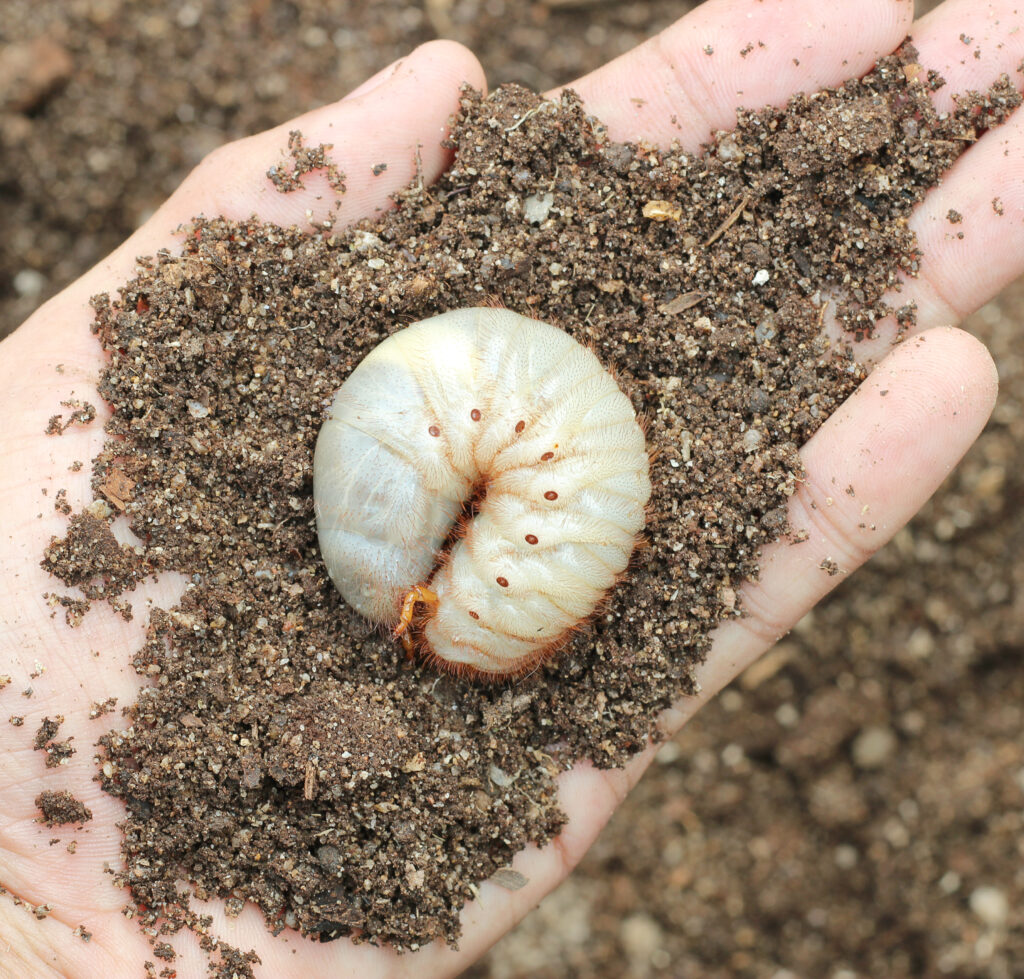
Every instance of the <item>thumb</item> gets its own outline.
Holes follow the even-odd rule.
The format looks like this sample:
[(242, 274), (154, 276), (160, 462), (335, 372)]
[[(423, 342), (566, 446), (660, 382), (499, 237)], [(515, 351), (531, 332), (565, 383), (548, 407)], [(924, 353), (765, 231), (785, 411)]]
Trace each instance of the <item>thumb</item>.
[[(155, 216), (174, 225), (199, 213), (241, 221), (255, 213), (263, 220), (286, 226), (331, 219), (342, 225), (367, 217), (387, 206), (388, 198), (408, 185), (419, 171), (427, 184), (433, 182), (450, 162), (451, 153), (440, 145), (458, 105), (459, 86), (467, 83), (481, 89), (486, 85), (481, 67), (469, 50), (451, 40), (428, 42), (368, 80), (339, 102), (324, 106), (272, 129), (216, 149), (201, 162)], [(287, 171), (293, 162), (287, 151), (290, 133), (299, 130), (306, 149), (326, 145), (326, 161), (342, 174), (345, 191), (340, 200), (330, 177), (322, 168), (305, 176), (296, 191), (282, 194), (267, 175), (271, 166)]]
[[(379, 73), (342, 100), (318, 108), (273, 129), (219, 147), (202, 160), (166, 202), (123, 245), (34, 314), (5, 344), (5, 353), (15, 354), (10, 344), (38, 352), (41, 330), (60, 346), (62, 358), (71, 362), (77, 350), (69, 352), (63, 343), (72, 333), (82, 337), (92, 359), (97, 355), (87, 330), (78, 329), (90, 321), (89, 296), (114, 289), (132, 275), (136, 257), (175, 247), (175, 230), (197, 215), (244, 220), (255, 214), (259, 219), (285, 226), (330, 220), (341, 227), (389, 207), (390, 199), (420, 173), (427, 184), (433, 182), (450, 162), (450, 152), (441, 146), (464, 83), (482, 89), (487, 84), (478, 61), (468, 49), (450, 40), (425, 43), (403, 59)], [(325, 146), (325, 161), (344, 176), (345, 192), (340, 196), (323, 168), (304, 174), (296, 191), (282, 194), (267, 175), (272, 166), (287, 171), (295, 161), (288, 155), (289, 133), (298, 130), (307, 149)]]

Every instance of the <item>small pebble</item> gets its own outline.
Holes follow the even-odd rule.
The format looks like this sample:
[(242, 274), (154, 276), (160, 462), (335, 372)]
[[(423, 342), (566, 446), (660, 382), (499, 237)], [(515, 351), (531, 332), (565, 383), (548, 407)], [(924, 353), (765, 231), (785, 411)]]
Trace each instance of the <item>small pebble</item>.
[(523, 200), (523, 217), (528, 223), (541, 224), (547, 217), (554, 202), (554, 196), (550, 192), (540, 195), (531, 195)]
[(755, 338), (758, 343), (763, 343), (768, 341), (774, 339), (777, 333), (774, 317), (768, 314), (759, 324), (755, 329)]
[(881, 767), (887, 762), (892, 755), (897, 745), (897, 739), (889, 728), (881, 726), (871, 726), (863, 730), (857, 737), (853, 743), (852, 752), (853, 761), (858, 768), (865, 769), (873, 769)]
[(961, 876), (954, 871), (947, 871), (939, 881), (939, 887), (943, 893), (948, 895), (956, 892), (959, 888), (961, 884)]
[(848, 844), (841, 844), (835, 848), (834, 855), (834, 859), (837, 867), (846, 870), (851, 869), (858, 863), (859, 855), (855, 847)]
[(972, 912), (986, 925), (993, 928), (998, 928), (1005, 925), (1009, 912), (1009, 903), (1005, 894), (1001, 889), (991, 886), (979, 886), (971, 892), (969, 899), (969, 905)]
[(653, 917), (642, 912), (637, 912), (624, 919), (620, 927), (619, 937), (635, 974), (645, 975), (649, 972), (652, 953), (656, 951), (663, 942), (663, 935), (661, 927)]
[(14, 275), (12, 282), (13, 288), (19, 296), (27, 298), (35, 298), (41, 294), (46, 284), (46, 277), (37, 270), (27, 268), (21, 270)]

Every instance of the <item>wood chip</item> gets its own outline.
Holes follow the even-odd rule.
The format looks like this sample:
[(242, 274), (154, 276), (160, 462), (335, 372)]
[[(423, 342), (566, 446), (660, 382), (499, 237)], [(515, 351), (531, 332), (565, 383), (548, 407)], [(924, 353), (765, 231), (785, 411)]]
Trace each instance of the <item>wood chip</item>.
[(131, 500), (135, 482), (118, 469), (112, 469), (107, 475), (104, 481), (99, 488), (105, 497), (119, 510), (123, 511)]
[(492, 875), (490, 879), (491, 881), (508, 890), (512, 891), (516, 891), (522, 888), (529, 882), (529, 878), (519, 872), (509, 868), (501, 868)]
[(658, 311), (667, 315), (673, 315), (684, 311), (691, 308), (699, 303), (705, 298), (705, 294), (699, 291), (692, 291), (678, 295), (666, 303), (659, 306)]

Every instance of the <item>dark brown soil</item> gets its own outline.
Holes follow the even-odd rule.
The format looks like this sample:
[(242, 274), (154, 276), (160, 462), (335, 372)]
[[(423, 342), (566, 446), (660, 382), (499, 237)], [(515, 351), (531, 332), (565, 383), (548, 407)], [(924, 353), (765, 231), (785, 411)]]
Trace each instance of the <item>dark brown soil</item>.
[(64, 790), (58, 791), (46, 790), (36, 797), (35, 804), (39, 809), (42, 815), (42, 822), (48, 826), (61, 825), (71, 823), (83, 823), (92, 819), (92, 812), (68, 791)]
[(415, 3), (404, 0), (270, 0), (206, 3), (154, 0), (139, 7), (121, 0), (3, 0), (0, 11), (0, 229), (0, 338), (17, 326), (35, 307), (112, 251), (168, 197), (191, 168), (222, 142), (265, 130), (316, 106), (337, 99), (420, 43), (440, 35), (464, 41), (483, 59), (491, 84), (515, 80), (539, 91), (563, 83), (635, 46), (694, 6), (693, 0), (652, 0), (624, 5), (597, 0), (582, 5), (561, 1), (515, 4), (492, 0)]
[[(1020, 834), (1020, 709), (1021, 555), (1024, 545), (1024, 361), (1019, 354), (1019, 324), (1024, 318), (1024, 284), (1018, 283), (968, 323), (997, 357), (1002, 391), (993, 420), (971, 453), (936, 498), (878, 559), (849, 579), (756, 669), (708, 707), (663, 752), (570, 880), (471, 972), (478, 979), (707, 975), (740, 977), (883, 975), (896, 979), (942, 974), (972, 977), (1014, 976), (1024, 958), (1024, 929), (1017, 915), (994, 929), (976, 915), (971, 898), (979, 888), (996, 889), (1016, 909), (1024, 900), (1015, 853)], [(422, 4), (310, 0), (220, 6), (182, 28), (179, 2), (6, 0), (0, 19), (0, 47), (44, 59), (27, 109), (13, 105), (0, 70), (0, 335), (109, 251), (160, 203), (207, 150), (225, 140), (274, 125), (349, 89), (438, 29), (467, 43), (481, 56), (492, 83), (512, 79), (543, 89), (596, 67), (665, 26), (692, 5), (684, 0), (522, 4), (453, 0), (447, 24), (433, 25)], [(820, 775), (834, 770), (850, 781), (860, 823), (831, 826), (808, 804)], [(886, 727), (898, 740), (878, 768), (854, 764), (852, 744), (870, 726)], [(869, 706), (868, 719), (844, 720), (837, 740), (819, 701), (833, 689)], [(812, 764), (784, 764), (791, 754), (777, 749), (795, 726), (828, 744)], [(56, 40), (73, 64), (51, 48), (35, 51), (38, 37)]]
[(57, 732), (64, 720), (63, 715), (53, 719), (48, 717), (44, 718), (33, 740), (33, 749), (45, 751), (46, 755), (45, 764), (47, 768), (56, 767), (68, 761), (75, 751), (71, 744), (71, 739), (60, 741), (55, 740)]
[[(134, 575), (175, 568), (192, 581), (179, 608), (153, 612), (150, 639), (134, 663), (155, 684), (128, 712), (132, 726), (102, 739), (112, 769), (103, 786), (127, 802), (124, 880), (151, 917), (181, 914), (175, 883), (186, 865), (199, 893), (262, 906), (271, 926), (414, 947), (435, 937), (457, 937), (457, 914), (474, 883), (497, 872), (526, 841), (545, 841), (561, 826), (552, 777), (580, 757), (614, 767), (644, 744), (660, 711), (682, 692), (715, 624), (738, 613), (735, 586), (756, 571), (757, 549), (786, 532), (785, 507), (800, 472), (797, 450), (857, 383), (860, 372), (820, 336), (829, 287), (846, 286), (835, 314), (853, 337), (889, 310), (880, 298), (918, 260), (903, 218), (963, 146), (1020, 101), (1005, 79), (988, 97), (964, 98), (953, 117), (936, 117), (911, 50), (838, 91), (797, 98), (786, 111), (749, 112), (701, 158), (607, 142), (571, 95), (554, 104), (512, 87), (483, 102), (467, 92), (454, 137), (456, 163), (435, 188), (413, 189), (376, 225), (316, 236), (254, 223), (198, 222), (180, 257), (162, 253), (112, 301), (98, 297), (96, 330), (111, 358), (99, 388), (114, 409), (108, 446), (94, 464), (94, 485), (144, 541)], [(556, 323), (594, 347), (648, 419), (654, 489), (645, 548), (606, 608), (553, 664), (513, 687), (479, 687), (431, 675), (345, 608), (328, 583), (316, 550), (310, 491), (312, 445), (329, 395), (369, 349), (402, 323), (486, 298)], [(67, 582), (133, 580), (133, 571), (110, 575), (111, 547), (97, 545), (93, 570), (80, 517), (67, 540), (50, 545), (46, 562)]]

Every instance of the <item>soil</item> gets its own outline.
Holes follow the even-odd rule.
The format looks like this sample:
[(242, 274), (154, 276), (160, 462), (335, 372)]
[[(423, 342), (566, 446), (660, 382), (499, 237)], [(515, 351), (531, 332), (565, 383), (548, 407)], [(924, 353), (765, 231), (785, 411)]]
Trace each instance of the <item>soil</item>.
[(64, 720), (63, 716), (59, 716), (55, 719), (44, 718), (33, 740), (33, 749), (46, 752), (45, 767), (50, 768), (65, 764), (76, 751), (70, 744), (72, 739), (58, 741), (54, 738)]
[[(837, 91), (797, 97), (785, 110), (741, 111), (736, 131), (721, 134), (702, 157), (607, 141), (570, 92), (554, 103), (512, 85), (484, 100), (467, 90), (453, 134), (454, 164), (434, 188), (414, 183), (391, 213), (359, 228), (313, 234), (253, 222), (197, 221), (180, 254), (160, 253), (113, 300), (96, 296), (96, 331), (109, 357), (99, 391), (113, 409), (107, 446), (92, 464), (97, 502), (47, 548), (43, 566), (90, 598), (115, 597), (144, 575), (174, 568), (191, 579), (180, 606), (151, 612), (148, 643), (134, 656), (135, 669), (154, 683), (127, 711), (127, 725), (104, 736), (103, 788), (126, 801), (122, 874), (142, 923), (191, 920), (175, 883), (185, 874), (200, 895), (257, 903), (273, 928), (415, 948), (435, 938), (458, 939), (458, 913), (478, 882), (502, 871), (525, 842), (547, 842), (562, 824), (553, 777), (581, 758), (619, 766), (654, 734), (658, 713), (688, 689), (715, 624), (740, 613), (735, 586), (756, 573), (759, 546), (787, 533), (786, 504), (801, 474), (798, 450), (863, 376), (844, 349), (833, 349), (820, 328), (835, 293), (835, 317), (853, 339), (892, 310), (882, 298), (919, 259), (904, 218), (961, 150), (1021, 101), (1005, 78), (986, 96), (964, 96), (952, 116), (937, 116), (928, 95), (942, 80), (923, 71), (910, 46)], [(648, 424), (653, 486), (644, 550), (605, 607), (556, 660), (512, 686), (474, 686), (424, 670), (342, 604), (328, 580), (317, 552), (311, 493), (312, 448), (330, 396), (365, 353), (401, 324), (486, 298), (565, 327), (613, 369)], [(95, 525), (123, 511), (142, 546), (122, 547)], [(913, 308), (900, 307), (897, 320), (912, 323)]]
[[(476, 977), (545, 976), (848, 974), (1010, 976), (1024, 958), (1024, 932), (1018, 919), (991, 915), (993, 905), (1020, 906), (1024, 889), (1011, 859), (1020, 835), (1020, 580), (1024, 365), (1018, 353), (1016, 325), (1024, 315), (1024, 288), (1018, 283), (967, 324), (994, 350), (1002, 389), (993, 420), (963, 465), (910, 527), (669, 744), (571, 879), (471, 973)], [(68, 6), (63, 0), (9, 0), (0, 19), (0, 51), (18, 48), (40, 34), (56, 38), (72, 64), (51, 47), (32, 55), (44, 63), (27, 95), (0, 107), (0, 223), (9, 232), (0, 243), (0, 334), (108, 251), (159, 203), (209, 147), (273, 124), (338, 95), (437, 30), (463, 40), (481, 55), (492, 83), (511, 78), (544, 88), (595, 67), (682, 15), (688, 2), (502, 4), (455, 0), (443, 25), (430, 22), (434, 14), (390, 0), (344, 7), (307, 0), (223, 9), (215, 18), (167, 2), (136, 7), (106, 0)], [(837, 820), (828, 798), (847, 801), (857, 822)]]
[(166, 199), (192, 167), (220, 143), (269, 128), (342, 95), (419, 44), (440, 35), (464, 41), (483, 59), (492, 85), (515, 80), (540, 92), (629, 50), (691, 9), (692, 0), (652, 0), (634, 4), (551, 2), (518, 4), (499, 0), (372, 0), (252, 0), (246, 3), (154, 1), (140, 7), (126, 0), (4, 0), (0, 14), (0, 228), (0, 338), (18, 325), (36, 307), (114, 249)]
[(43, 792), (34, 800), (42, 815), (42, 822), (48, 826), (61, 825), (71, 823), (77, 823), (81, 824), (92, 819), (92, 813), (87, 807), (66, 790), (58, 791), (47, 790)]

